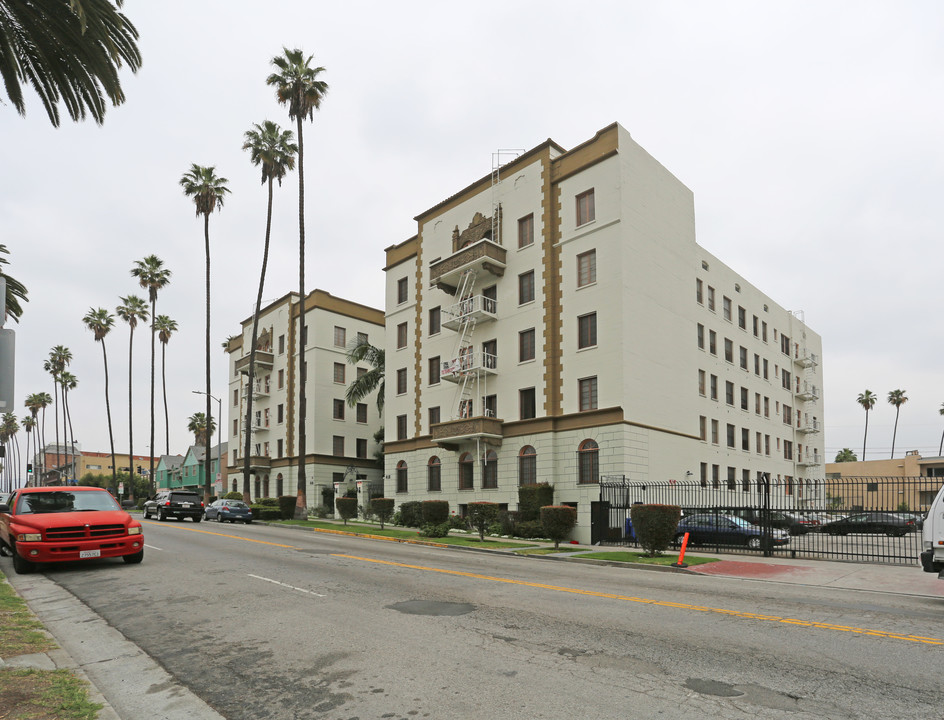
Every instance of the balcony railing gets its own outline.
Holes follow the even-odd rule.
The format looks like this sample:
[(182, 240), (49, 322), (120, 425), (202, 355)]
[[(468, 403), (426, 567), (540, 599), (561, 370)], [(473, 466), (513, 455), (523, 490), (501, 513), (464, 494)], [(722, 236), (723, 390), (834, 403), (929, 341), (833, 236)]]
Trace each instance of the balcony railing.
[[(257, 350), (255, 356), (255, 368), (256, 372), (263, 369), (271, 370), (274, 358), (273, 353), (264, 351)], [(251, 356), (249, 353), (235, 361), (235, 371), (248, 374)]]
[(497, 355), (483, 352), (470, 352), (453, 359), (442, 361), (440, 377), (444, 380), (457, 383), (464, 377), (469, 375), (479, 377), (497, 374)]
[(813, 419), (815, 420), (807, 421), (805, 424), (798, 427), (797, 430), (800, 433), (807, 434), (811, 434), (820, 432), (820, 424), (819, 420)]
[(819, 389), (814, 385), (805, 381), (800, 387), (796, 397), (807, 401), (811, 400), (817, 400), (819, 397)]
[(797, 464), (801, 466), (816, 466), (822, 464), (822, 456), (818, 453), (808, 452), (798, 454)]
[(496, 277), (502, 277), (506, 266), (506, 249), (488, 239), (482, 239), (457, 251), (448, 257), (433, 263), (430, 267), (430, 280), (432, 285), (437, 286), (451, 294), (455, 294), (461, 275), (465, 270), (472, 269), (487, 272)]
[(477, 295), (442, 309), (443, 318), (442, 326), (452, 330), (457, 330), (460, 324), (464, 319), (478, 322), (489, 321), (497, 319), (497, 301), (481, 295)]
[(802, 349), (794, 360), (797, 365), (803, 368), (807, 368), (815, 366), (819, 364), (819, 359), (817, 355), (806, 350)]
[(441, 445), (455, 445), (465, 440), (486, 439), (492, 444), (501, 445), (503, 420), (492, 417), (473, 417), (471, 418), (463, 418), (432, 425), (430, 429), (432, 440)]

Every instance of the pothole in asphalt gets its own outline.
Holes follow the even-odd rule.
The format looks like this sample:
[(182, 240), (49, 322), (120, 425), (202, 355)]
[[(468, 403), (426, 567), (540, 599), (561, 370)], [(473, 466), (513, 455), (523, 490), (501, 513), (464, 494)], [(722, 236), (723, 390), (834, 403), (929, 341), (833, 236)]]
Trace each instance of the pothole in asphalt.
[(688, 689), (692, 690), (701, 694), (723, 697), (737, 697), (743, 695), (744, 693), (736, 689), (730, 684), (713, 680), (688, 678), (683, 685)]
[(436, 616), (457, 616), (470, 613), (475, 609), (474, 605), (466, 603), (441, 602), (424, 600), (411, 600), (384, 606), (388, 609), (392, 609), (405, 614)]

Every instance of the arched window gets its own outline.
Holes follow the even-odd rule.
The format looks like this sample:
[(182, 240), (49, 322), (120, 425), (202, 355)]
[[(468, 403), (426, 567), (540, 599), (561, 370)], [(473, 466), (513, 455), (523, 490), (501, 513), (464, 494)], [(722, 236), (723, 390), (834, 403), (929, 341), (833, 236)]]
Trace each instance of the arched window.
[(528, 445), (523, 447), (519, 452), (518, 461), (518, 481), (519, 485), (526, 485), (537, 483), (536, 470), (536, 451), (532, 446)]
[(254, 483), (254, 488), (255, 492), (254, 495), (254, 499), (257, 499), (261, 497), (261, 481), (257, 476)]
[(597, 443), (591, 439), (586, 439), (580, 445), (578, 449), (578, 483), (582, 484), (599, 483), (599, 449)]
[(238, 487), (237, 483), (238, 481), (234, 479), (232, 482), (232, 492), (238, 492)]
[(276, 477), (277, 496), (282, 497), (284, 494), (284, 489), (283, 476), (280, 472)]
[(428, 487), (428, 491), (432, 491), (436, 492), (441, 491), (441, 464), (440, 459), (436, 456), (434, 456), (429, 459), (427, 469)]
[(483, 467), (483, 478), (482, 487), (485, 489), (497, 489), (498, 485), (497, 460), (497, 454), (492, 450), (485, 452)]
[(408, 479), (407, 466), (406, 462), (402, 460), (398, 462), (396, 469), (396, 493), (404, 493), (408, 492)]
[(263, 481), (263, 496), (267, 498), (270, 497), (269, 490), (269, 476), (265, 474)]
[(459, 480), (458, 485), (458, 490), (469, 490), (473, 489), (473, 459), (471, 453), (463, 453), (460, 457), (458, 465)]

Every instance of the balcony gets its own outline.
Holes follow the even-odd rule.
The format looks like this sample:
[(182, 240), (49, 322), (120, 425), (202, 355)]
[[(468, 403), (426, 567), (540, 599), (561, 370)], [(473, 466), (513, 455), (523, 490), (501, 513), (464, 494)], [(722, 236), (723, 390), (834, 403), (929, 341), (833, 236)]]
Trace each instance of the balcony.
[(259, 432), (268, 432), (270, 423), (268, 418), (256, 418), (252, 425), (252, 429), (254, 433)]
[(480, 295), (476, 295), (451, 306), (442, 309), (443, 320), (441, 324), (445, 328), (456, 331), (463, 320), (473, 320), (477, 323), (497, 319), (497, 300)]
[(464, 441), (475, 440), (486, 440), (489, 444), (500, 446), (502, 441), (502, 420), (494, 417), (473, 417), (444, 422), (431, 426), (431, 436), (433, 441), (442, 447), (450, 448), (458, 445)]
[(488, 239), (484, 238), (459, 250), (447, 258), (432, 263), (430, 267), (430, 278), (431, 284), (453, 295), (456, 293), (463, 272), (470, 269), (486, 272), (498, 278), (503, 276), (506, 265), (506, 249)]
[(803, 434), (814, 434), (820, 432), (820, 422), (817, 420), (808, 421), (805, 425), (802, 425), (797, 428), (797, 432)]
[(807, 401), (818, 400), (820, 396), (818, 388), (814, 385), (807, 382), (803, 382), (797, 393), (797, 397), (802, 400)]
[[(257, 373), (261, 370), (272, 370), (273, 362), (274, 357), (272, 352), (257, 350), (255, 356), (255, 370)], [(235, 361), (235, 371), (248, 374), (249, 370), (251, 355), (247, 354)]]
[(813, 367), (819, 364), (819, 359), (817, 355), (808, 351), (803, 349), (794, 360), (795, 364), (802, 368), (808, 368)]
[(822, 465), (822, 457), (819, 453), (808, 452), (806, 453), (798, 454), (797, 463), (799, 465), (808, 467)]
[(457, 358), (441, 362), (441, 379), (451, 382), (458, 383), (465, 377), (470, 376), (477, 378), (488, 376), (493, 376), (497, 374), (497, 355), (481, 352), (469, 352), (461, 355)]

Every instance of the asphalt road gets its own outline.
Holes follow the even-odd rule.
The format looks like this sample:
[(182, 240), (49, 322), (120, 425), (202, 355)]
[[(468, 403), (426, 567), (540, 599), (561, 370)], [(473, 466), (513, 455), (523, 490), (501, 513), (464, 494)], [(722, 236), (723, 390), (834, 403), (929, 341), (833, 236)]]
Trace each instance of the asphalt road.
[[(267, 527), (145, 521), (146, 557), (142, 565), (128, 566), (118, 561), (48, 568), (45, 574), (81, 600), (227, 719), (508, 718), (941, 718), (944, 714), (944, 600), (655, 572), (431, 548)], [(114, 708), (127, 720), (145, 716), (127, 714), (118, 703)]]

